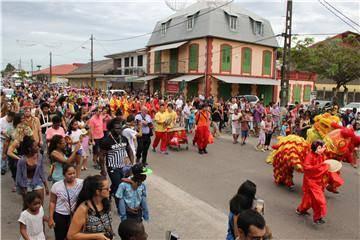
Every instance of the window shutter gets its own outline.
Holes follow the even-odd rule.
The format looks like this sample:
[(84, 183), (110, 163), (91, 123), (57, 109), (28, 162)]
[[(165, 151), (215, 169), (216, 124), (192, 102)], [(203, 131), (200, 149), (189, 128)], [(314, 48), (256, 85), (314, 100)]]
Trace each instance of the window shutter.
[(271, 52), (267, 51), (265, 51), (264, 56), (264, 67), (263, 65), (264, 69), (263, 74), (266, 75), (271, 75)]
[(304, 92), (303, 101), (310, 101), (311, 87), (312, 86), (306, 85), (308, 86), (304, 86)]
[(231, 48), (232, 47), (224, 45), (226, 46), (222, 46), (221, 51), (222, 56), (221, 63), (221, 70), (224, 71), (230, 71), (231, 65)]
[(198, 70), (198, 45), (193, 44), (193, 45), (190, 46), (190, 53), (189, 60), (190, 58), (189, 66), (189, 70)]
[(154, 72), (161, 72), (161, 51), (156, 51), (155, 54), (155, 61)]
[(243, 73), (249, 73), (250, 75), (251, 71), (251, 50), (249, 48), (245, 48), (244, 50), (243, 57)]

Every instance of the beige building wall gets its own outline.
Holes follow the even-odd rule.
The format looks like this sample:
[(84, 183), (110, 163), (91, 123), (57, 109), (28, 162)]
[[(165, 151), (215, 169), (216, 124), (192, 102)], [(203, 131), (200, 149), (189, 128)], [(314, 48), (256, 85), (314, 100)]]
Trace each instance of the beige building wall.
[[(191, 71), (190, 73), (204, 73), (206, 68), (206, 38), (201, 38), (203, 39), (198, 39), (192, 40), (183, 45), (178, 48), (178, 73), (189, 73), (189, 47), (192, 44), (199, 44), (199, 51), (198, 56), (199, 54), (198, 65), (198, 71)], [(170, 50), (162, 50), (161, 60), (162, 64), (161, 73), (168, 73), (170, 70)], [(150, 52), (150, 62), (149, 60), (150, 68), (150, 74), (154, 74), (155, 52)], [(155, 47), (150, 47), (149, 51), (150, 51)]]
[[(273, 57), (274, 49), (270, 47), (262, 46), (253, 44), (249, 44), (238, 42), (220, 39), (214, 38), (213, 41), (212, 72), (215, 73), (220, 73), (221, 55), (221, 45), (226, 44), (232, 46), (231, 63), (231, 70), (230, 74), (235, 75), (241, 75), (242, 55), (243, 48), (247, 47), (252, 49), (251, 75), (252, 76), (263, 77), (262, 72), (263, 62), (262, 64), (263, 55), (263, 51), (267, 50), (272, 53), (272, 60), (271, 62), (273, 70)], [(273, 71), (271, 71), (270, 77), (273, 77)], [(269, 77), (267, 74), (265, 77)]]

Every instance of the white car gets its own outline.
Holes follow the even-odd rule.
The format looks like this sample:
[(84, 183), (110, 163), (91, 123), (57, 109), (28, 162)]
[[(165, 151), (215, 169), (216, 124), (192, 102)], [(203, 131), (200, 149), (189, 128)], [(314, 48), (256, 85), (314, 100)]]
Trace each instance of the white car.
[(340, 113), (344, 113), (348, 110), (352, 110), (351, 111), (355, 108), (357, 109), (357, 113), (360, 112), (360, 102), (352, 102), (350, 103), (349, 103), (343, 107), (341, 108), (340, 109)]

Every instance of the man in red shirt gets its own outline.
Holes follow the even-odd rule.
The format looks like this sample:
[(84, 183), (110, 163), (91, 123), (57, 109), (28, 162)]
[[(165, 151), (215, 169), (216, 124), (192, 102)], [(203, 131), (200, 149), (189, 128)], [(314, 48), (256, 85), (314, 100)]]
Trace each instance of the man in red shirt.
[(319, 140), (312, 143), (311, 147), (311, 151), (306, 157), (303, 163), (304, 176), (303, 179), (303, 185), (302, 189), (304, 194), (301, 203), (298, 207), (296, 211), (297, 215), (308, 215), (307, 209), (313, 208), (313, 219), (315, 224), (322, 224), (326, 222), (322, 218), (326, 216), (326, 201), (324, 191), (325, 186), (324, 177), (328, 172), (329, 167), (328, 164), (324, 163), (324, 156), (323, 154), (326, 148), (324, 142)]

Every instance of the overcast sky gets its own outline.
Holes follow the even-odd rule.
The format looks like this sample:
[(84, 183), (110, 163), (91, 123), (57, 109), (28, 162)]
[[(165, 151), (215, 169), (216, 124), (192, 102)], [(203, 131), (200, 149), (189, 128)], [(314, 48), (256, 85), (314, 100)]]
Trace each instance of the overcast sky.
[[(20, 57), (23, 68), (30, 70), (30, 59), (34, 60), (34, 67), (41, 64), (42, 68), (49, 66), (49, 51), (53, 52), (53, 65), (77, 62), (88, 62), (90, 58), (90, 34), (94, 34), (94, 54), (95, 60), (103, 59), (103, 55), (144, 47), (150, 35), (124, 41), (107, 42), (102, 40), (124, 38), (151, 32), (157, 21), (163, 19), (174, 12), (166, 6), (165, 1), (153, 0), (97, 1), (2, 1), (1, 15), (2, 27), (1, 41), (2, 45), (2, 57), (1, 61), (2, 67), (9, 62), (18, 67)], [(353, 29), (331, 13), (316, 0), (294, 0), (293, 13), (293, 33), (338, 33)], [(275, 34), (280, 33), (284, 30), (285, 0), (264, 1), (235, 0), (235, 2), (263, 17), (270, 20)], [(360, 25), (360, 1), (338, 1), (326, 0), (340, 11)], [(318, 41), (327, 36), (316, 37)], [(188, 4), (195, 1), (187, 0)]]

